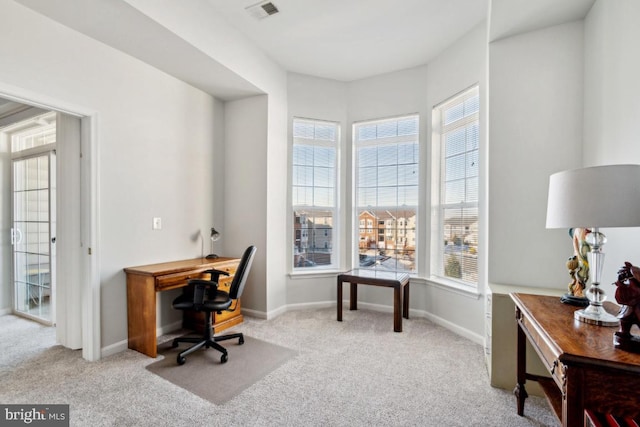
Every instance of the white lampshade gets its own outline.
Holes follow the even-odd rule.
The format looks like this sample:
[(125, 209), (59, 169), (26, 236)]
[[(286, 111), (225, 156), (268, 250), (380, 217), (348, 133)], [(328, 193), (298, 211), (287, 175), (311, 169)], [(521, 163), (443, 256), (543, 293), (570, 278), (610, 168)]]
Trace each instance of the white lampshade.
[(608, 165), (564, 171), (550, 175), (546, 225), (547, 228), (632, 227), (640, 226), (640, 165)]

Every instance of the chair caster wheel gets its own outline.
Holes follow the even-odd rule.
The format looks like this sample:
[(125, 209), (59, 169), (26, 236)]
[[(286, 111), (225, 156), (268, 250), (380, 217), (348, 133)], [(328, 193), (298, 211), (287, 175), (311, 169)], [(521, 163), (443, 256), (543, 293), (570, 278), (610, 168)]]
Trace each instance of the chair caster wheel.
[(186, 358), (183, 356), (179, 356), (178, 355), (177, 360), (178, 365), (184, 365), (186, 361)]
[(221, 359), (220, 357), (221, 363), (226, 363), (228, 360), (228, 355), (226, 354), (222, 354)]
[(178, 342), (174, 340), (172, 343), (171, 347), (173, 348), (177, 348), (179, 344)]
[(238, 344), (240, 345), (244, 344), (244, 339), (242, 336), (240, 337), (239, 338)]

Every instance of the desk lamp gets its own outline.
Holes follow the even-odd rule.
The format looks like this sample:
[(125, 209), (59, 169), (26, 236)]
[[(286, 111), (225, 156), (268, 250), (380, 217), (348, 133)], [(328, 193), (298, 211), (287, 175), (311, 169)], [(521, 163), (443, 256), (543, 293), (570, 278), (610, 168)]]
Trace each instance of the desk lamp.
[(212, 226), (210, 234), (211, 246), (211, 253), (205, 257), (207, 258), (205, 259), (214, 259), (219, 258), (217, 254), (213, 253), (213, 243), (221, 238), (221, 234), (213, 227)]
[(589, 265), (593, 273), (590, 287), (586, 293), (589, 303), (588, 307), (574, 312), (574, 318), (587, 323), (603, 326), (616, 326), (620, 323), (616, 317), (606, 312), (603, 306), (606, 296), (605, 292), (600, 288), (601, 272), (604, 260), (603, 246), (606, 242), (606, 236), (599, 231), (599, 227), (640, 227), (640, 165), (609, 165), (570, 170), (550, 175), (546, 225), (547, 228), (570, 228), (581, 227), (589, 230), (586, 239), (591, 248), (589, 255)]

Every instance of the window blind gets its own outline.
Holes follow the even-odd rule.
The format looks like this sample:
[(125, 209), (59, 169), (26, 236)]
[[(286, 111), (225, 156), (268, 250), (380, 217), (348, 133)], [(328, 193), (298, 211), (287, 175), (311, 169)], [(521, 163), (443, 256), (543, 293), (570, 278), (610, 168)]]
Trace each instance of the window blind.
[(477, 285), (478, 275), (477, 256), (478, 242), (479, 140), (479, 110), (480, 106), (478, 88), (476, 87), (436, 107), (441, 121), (438, 126), (440, 133), (440, 206), (438, 211), (439, 235), (441, 252), (438, 257), (440, 265), (435, 268), (438, 275), (473, 285)]
[(360, 224), (357, 230), (356, 243), (357, 261), (361, 267), (400, 271), (415, 271), (416, 219), (418, 200), (418, 146), (419, 124), (417, 115), (400, 117), (354, 124), (354, 144), (356, 148), (355, 172), (356, 216), (355, 224)]

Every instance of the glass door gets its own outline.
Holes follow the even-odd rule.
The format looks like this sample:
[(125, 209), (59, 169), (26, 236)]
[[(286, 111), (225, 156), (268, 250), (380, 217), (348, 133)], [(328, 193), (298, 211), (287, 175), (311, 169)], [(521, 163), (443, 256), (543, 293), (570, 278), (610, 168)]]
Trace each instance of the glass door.
[(54, 150), (47, 152), (13, 160), (13, 226), (11, 232), (13, 247), (14, 309), (16, 313), (50, 324), (55, 324), (55, 154)]

